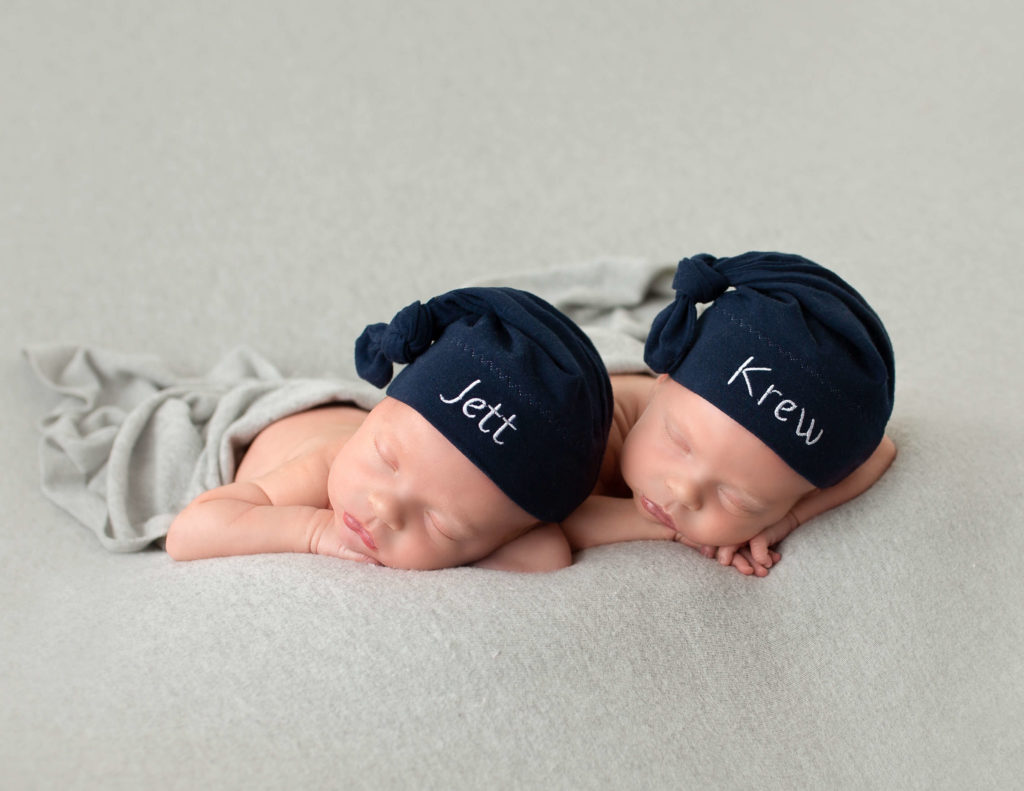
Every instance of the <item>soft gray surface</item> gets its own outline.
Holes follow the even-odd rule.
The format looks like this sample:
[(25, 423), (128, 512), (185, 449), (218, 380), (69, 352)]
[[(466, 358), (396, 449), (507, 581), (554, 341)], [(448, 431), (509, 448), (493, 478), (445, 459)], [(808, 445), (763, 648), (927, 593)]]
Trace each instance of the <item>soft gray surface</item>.
[[(1019, 3), (607, 2), (263, 3), (7, 2), (0, 9), (0, 250), (6, 459), (0, 480), (0, 786), (14, 788), (536, 788), (1012, 788), (1024, 763), (1024, 536), (1020, 346), (1024, 106)], [(748, 580), (676, 545), (647, 543), (590, 550), (556, 575), (522, 576), (472, 570), (400, 572), (310, 557), (272, 556), (176, 564), (159, 551), (115, 556), (39, 492), (35, 424), (49, 404), (17, 352), (26, 343), (57, 341), (155, 353), (181, 373), (206, 369), (241, 342), (259, 350), (288, 375), (351, 374), (350, 343), (358, 329), (415, 299), (473, 279), (616, 254), (664, 261), (703, 250), (727, 255), (750, 249), (800, 251), (853, 281), (887, 321), (898, 356), (897, 405), (890, 430), (902, 451), (893, 469), (865, 496), (801, 529), (783, 544), (784, 561), (766, 580)]]

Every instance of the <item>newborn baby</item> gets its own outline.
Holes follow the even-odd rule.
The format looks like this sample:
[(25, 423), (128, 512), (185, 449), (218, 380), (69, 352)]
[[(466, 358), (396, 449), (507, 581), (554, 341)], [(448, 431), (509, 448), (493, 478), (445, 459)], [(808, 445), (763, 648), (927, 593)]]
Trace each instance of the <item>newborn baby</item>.
[(422, 304), (416, 302), (399, 312), (390, 324), (370, 325), (355, 344), (358, 373), (380, 388), (392, 380), (393, 363), (408, 363), (387, 389), (387, 395), (370, 413), (348, 405), (332, 405), (294, 415), (267, 426), (254, 440), (239, 464), (234, 482), (199, 495), (174, 519), (166, 538), (167, 553), (179, 560), (266, 552), (310, 552), (405, 569), (432, 569), (473, 563), (492, 568), (539, 570), (562, 567), (572, 560), (558, 524), (590, 494), (596, 482), (611, 422), (612, 395), (607, 372), (591, 342), (567, 317), (533, 294), (504, 287), (454, 290)]
[[(883, 435), (893, 404), (894, 366), (890, 341), (878, 316), (852, 287), (832, 272), (798, 255), (755, 252), (721, 260), (705, 254), (680, 261), (673, 285), (678, 295), (655, 319), (646, 342), (645, 360), (658, 377), (614, 377), (615, 422), (596, 494), (562, 524), (574, 548), (625, 540), (669, 538), (695, 548), (744, 573), (762, 576), (781, 557), (772, 548), (802, 522), (863, 492), (883, 474), (895, 455), (895, 445)], [(711, 303), (698, 319), (696, 304)]]

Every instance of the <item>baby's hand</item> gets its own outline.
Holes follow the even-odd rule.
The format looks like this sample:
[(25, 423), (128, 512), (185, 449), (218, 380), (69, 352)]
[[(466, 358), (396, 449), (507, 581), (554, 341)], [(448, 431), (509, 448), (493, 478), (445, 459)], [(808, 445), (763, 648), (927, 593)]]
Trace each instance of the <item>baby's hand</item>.
[(717, 559), (722, 566), (734, 566), (741, 574), (763, 577), (769, 573), (769, 569), (781, 560), (781, 554), (773, 548), (799, 525), (795, 516), (790, 512), (781, 520), (765, 529), (750, 539), (748, 543), (726, 546), (716, 546), (698, 545), (677, 535), (676, 540), (699, 551), (702, 555), (710, 559)]
[(705, 556), (715, 558), (724, 566), (734, 566), (741, 574), (762, 577), (767, 576), (770, 568), (781, 560), (781, 554), (776, 551), (763, 546), (753, 538), (749, 544), (707, 548), (713, 551)]
[(311, 553), (364, 563), (380, 565), (380, 563), (367, 555), (351, 549), (343, 543), (341, 537), (343, 528), (339, 524), (334, 511), (329, 509), (324, 509), (320, 519), (313, 525), (309, 545)]
[(746, 544), (719, 547), (715, 549), (714, 555), (722, 565), (734, 567), (743, 574), (761, 577), (767, 576), (770, 568), (781, 560), (781, 554), (773, 548), (800, 525), (793, 513), (789, 512), (782, 520), (766, 528), (756, 535)]
[(769, 554), (766, 565), (754, 560), (746, 544), (720, 547), (698, 544), (677, 533), (674, 538), (676, 542), (697, 550), (700, 554), (709, 559), (718, 559), (721, 564), (726, 566), (733, 565), (742, 573), (747, 575), (754, 574), (758, 576), (764, 576), (768, 573), (767, 569), (781, 558), (776, 551)]

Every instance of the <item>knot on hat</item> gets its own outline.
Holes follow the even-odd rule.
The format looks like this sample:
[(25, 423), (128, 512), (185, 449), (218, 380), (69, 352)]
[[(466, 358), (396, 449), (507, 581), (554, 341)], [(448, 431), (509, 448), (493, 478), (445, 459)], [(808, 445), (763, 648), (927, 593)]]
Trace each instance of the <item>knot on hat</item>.
[(679, 295), (687, 297), (694, 303), (708, 303), (722, 295), (730, 285), (728, 278), (714, 266), (719, 259), (707, 254), (700, 254), (679, 262), (672, 286)]
[(379, 323), (367, 326), (356, 342), (356, 364), (358, 375), (378, 387), (384, 387), (393, 377), (393, 363), (410, 363), (429, 348), (434, 338), (434, 323), (430, 309), (417, 301), (400, 310), (389, 324)]
[(673, 288), (676, 292), (676, 299), (655, 318), (645, 344), (644, 361), (656, 373), (670, 372), (676, 369), (688, 352), (695, 338), (697, 321), (696, 304), (710, 302), (723, 294), (730, 286), (729, 279), (714, 266), (719, 259), (707, 254), (700, 254), (679, 262), (673, 281)]
[(433, 320), (429, 308), (417, 301), (404, 308), (396, 314), (381, 337), (381, 352), (391, 361), (399, 363), (409, 363), (425, 351), (433, 341)]

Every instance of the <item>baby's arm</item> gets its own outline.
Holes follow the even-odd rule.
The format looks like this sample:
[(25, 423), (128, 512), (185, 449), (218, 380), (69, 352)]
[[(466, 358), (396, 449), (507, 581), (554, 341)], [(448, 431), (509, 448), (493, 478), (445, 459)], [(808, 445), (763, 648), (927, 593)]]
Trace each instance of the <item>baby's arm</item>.
[(812, 518), (854, 498), (872, 486), (890, 466), (897, 453), (895, 445), (889, 437), (885, 436), (872, 455), (850, 475), (834, 486), (824, 489), (817, 489), (800, 499), (784, 518), (750, 539), (748, 548), (740, 545), (717, 548), (716, 556), (722, 565), (735, 565), (742, 573), (763, 576), (767, 574), (769, 568), (782, 557), (770, 550), (794, 530)]
[[(263, 476), (222, 486), (199, 495), (176, 517), (167, 534), (166, 550), (176, 561), (245, 554), (325, 551), (324, 543), (335, 533), (335, 512), (329, 508), (327, 493), (328, 460), (323, 452), (314, 452), (289, 461)], [(329, 554), (365, 561), (367, 557), (354, 553), (346, 554), (340, 546), (331, 546)]]
[(573, 551), (605, 544), (635, 540), (667, 540), (673, 537), (674, 531), (645, 519), (638, 514), (631, 499), (593, 495), (559, 525), (545, 524), (532, 529), (522, 536), (506, 544), (487, 557), (472, 565), (493, 569), (538, 572), (555, 570), (571, 565)]
[(477, 567), (498, 570), (528, 572), (541, 572), (552, 571), (569, 566), (572, 562), (572, 551), (564, 534), (557, 524), (541, 524), (531, 529), (526, 533), (500, 547), (488, 556), (472, 564)]
[(573, 551), (617, 542), (639, 540), (670, 540), (676, 535), (674, 530), (643, 517), (637, 510), (632, 499), (599, 495), (592, 495), (566, 519), (560, 524)]

